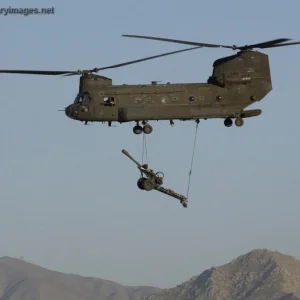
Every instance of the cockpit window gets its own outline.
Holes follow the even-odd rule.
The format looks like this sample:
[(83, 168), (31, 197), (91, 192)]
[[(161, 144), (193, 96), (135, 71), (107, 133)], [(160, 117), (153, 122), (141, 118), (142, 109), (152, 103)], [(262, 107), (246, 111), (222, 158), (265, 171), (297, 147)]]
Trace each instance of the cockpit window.
[(88, 93), (81, 93), (77, 95), (75, 99), (74, 103), (78, 103), (89, 104), (91, 102), (91, 98)]
[(83, 103), (86, 104), (90, 104), (91, 100), (91, 98), (88, 93), (84, 93), (82, 97), (83, 99)]
[(82, 96), (79, 94), (78, 94), (75, 99), (74, 103), (82, 103)]

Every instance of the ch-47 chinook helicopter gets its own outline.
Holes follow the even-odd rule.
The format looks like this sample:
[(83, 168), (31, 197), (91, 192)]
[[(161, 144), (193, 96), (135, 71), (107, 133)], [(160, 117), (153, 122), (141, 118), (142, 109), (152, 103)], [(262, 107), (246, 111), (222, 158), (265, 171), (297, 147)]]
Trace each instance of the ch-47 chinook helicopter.
[[(239, 127), (244, 123), (243, 118), (258, 116), (262, 113), (260, 109), (244, 110), (255, 102), (262, 100), (272, 89), (271, 73), (268, 56), (252, 49), (257, 48), (262, 49), (300, 44), (300, 42), (294, 42), (284, 43), (291, 39), (282, 38), (261, 43), (243, 46), (234, 46), (218, 45), (154, 37), (131, 35), (122, 36), (157, 40), (183, 44), (193, 45), (194, 47), (106, 67), (80, 71), (44, 71), (22, 70), (0, 70), (0, 73), (34, 74), (41, 75), (62, 75), (66, 76), (81, 75), (78, 94), (73, 104), (69, 105), (64, 111), (69, 118), (87, 123), (92, 122), (108, 122), (109, 127), (114, 122), (124, 123), (129, 122), (137, 122), (132, 131), (136, 134), (144, 133), (149, 134), (154, 130), (148, 121), (155, 120), (169, 120), (171, 125), (174, 125), (174, 120), (193, 120), (223, 118), (225, 127), (231, 127), (235, 118), (235, 125)], [(113, 85), (112, 79), (94, 74), (102, 70), (115, 68), (176, 53), (197, 49), (202, 47), (220, 47), (240, 51), (234, 55), (221, 58), (214, 62), (212, 74), (205, 83), (176, 83), (158, 84), (154, 81), (150, 84), (122, 85)]]

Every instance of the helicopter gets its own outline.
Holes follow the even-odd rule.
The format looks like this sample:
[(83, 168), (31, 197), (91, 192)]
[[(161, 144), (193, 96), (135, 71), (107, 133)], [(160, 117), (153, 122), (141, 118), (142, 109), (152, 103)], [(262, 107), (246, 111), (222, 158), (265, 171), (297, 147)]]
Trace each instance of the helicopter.
[[(246, 108), (254, 103), (262, 100), (272, 89), (272, 82), (268, 55), (252, 49), (256, 48), (263, 49), (300, 44), (300, 42), (287, 42), (292, 39), (282, 38), (256, 44), (241, 46), (232, 46), (211, 44), (137, 35), (122, 35), (125, 37), (156, 40), (191, 45), (195, 47), (166, 53), (105, 67), (88, 70), (68, 71), (7, 70), (0, 70), (0, 73), (29, 74), (42, 75), (60, 75), (67, 76), (80, 75), (79, 86), (79, 91), (73, 103), (69, 105), (64, 109), (66, 116), (71, 119), (83, 122), (86, 126), (88, 122), (108, 122), (108, 126), (112, 126), (112, 122), (124, 123), (129, 122), (136, 122), (132, 132), (137, 135), (142, 133), (149, 134), (154, 130), (149, 121), (167, 120), (174, 127), (174, 120), (187, 121), (193, 120), (199, 123), (201, 119), (224, 119), (225, 127), (231, 127), (234, 119), (237, 127), (243, 126), (245, 118), (258, 116), (263, 112), (259, 109), (252, 109), (246, 110)], [(187, 51), (198, 49), (203, 47), (218, 48), (225, 48), (239, 51), (235, 54), (214, 60), (212, 73), (205, 83), (173, 83), (159, 84), (154, 81), (149, 84), (140, 84), (130, 85), (126, 84), (114, 85), (111, 78), (95, 74), (106, 69), (116, 68), (152, 59)]]

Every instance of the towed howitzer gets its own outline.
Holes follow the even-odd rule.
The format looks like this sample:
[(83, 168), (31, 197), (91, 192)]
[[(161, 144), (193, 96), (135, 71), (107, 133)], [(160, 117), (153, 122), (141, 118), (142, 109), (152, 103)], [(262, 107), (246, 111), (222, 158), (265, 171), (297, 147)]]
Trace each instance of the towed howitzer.
[(143, 164), (143, 165), (136, 161), (127, 151), (123, 149), (122, 152), (125, 155), (136, 164), (141, 173), (141, 177), (137, 182), (137, 186), (142, 190), (150, 191), (154, 189), (160, 192), (177, 199), (181, 201), (180, 202), (186, 209), (187, 205), (187, 197), (181, 195), (170, 189), (167, 189), (162, 186), (163, 182), (164, 174), (161, 172), (155, 172), (151, 169), (149, 168), (147, 164)]

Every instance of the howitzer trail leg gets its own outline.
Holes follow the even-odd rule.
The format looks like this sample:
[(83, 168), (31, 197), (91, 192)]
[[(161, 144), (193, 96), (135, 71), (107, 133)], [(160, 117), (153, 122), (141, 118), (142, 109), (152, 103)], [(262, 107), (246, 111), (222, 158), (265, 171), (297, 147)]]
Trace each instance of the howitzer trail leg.
[(185, 196), (181, 195), (170, 189), (167, 189), (159, 185), (156, 185), (155, 188), (158, 191), (165, 194), (177, 199), (179, 199), (181, 204), (183, 205), (183, 207), (187, 208), (187, 198)]

